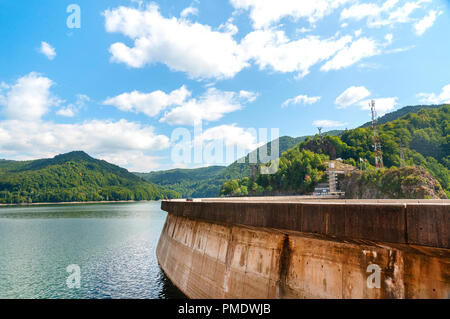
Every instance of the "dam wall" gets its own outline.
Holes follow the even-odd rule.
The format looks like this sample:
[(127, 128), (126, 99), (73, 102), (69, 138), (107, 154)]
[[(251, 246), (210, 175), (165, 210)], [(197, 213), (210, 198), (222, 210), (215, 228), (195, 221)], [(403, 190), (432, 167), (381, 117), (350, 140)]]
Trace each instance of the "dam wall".
[(162, 207), (168, 214), (157, 249), (157, 256), (161, 267), (174, 284), (190, 298), (450, 298), (449, 201), (405, 201), (401, 202), (351, 201), (322, 201), (266, 200), (250, 199), (246, 200), (212, 200), (195, 202), (175, 201), (163, 201)]

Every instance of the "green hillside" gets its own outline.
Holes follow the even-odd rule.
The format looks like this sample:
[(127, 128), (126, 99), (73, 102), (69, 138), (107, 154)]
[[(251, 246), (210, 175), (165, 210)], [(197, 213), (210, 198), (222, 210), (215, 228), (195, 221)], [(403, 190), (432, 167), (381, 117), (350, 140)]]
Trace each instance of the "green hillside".
[(175, 191), (185, 197), (193, 196), (196, 197), (214, 197), (218, 195), (218, 188), (224, 179), (222, 174), (226, 166), (211, 166), (209, 167), (205, 167), (194, 169), (175, 169), (163, 171), (158, 171), (147, 173), (134, 173), (138, 176), (148, 181)]
[[(393, 121), (409, 113), (417, 113), (420, 109), (433, 108), (438, 108), (442, 106), (443, 105), (416, 105), (414, 106), (406, 106), (400, 109), (393, 112), (388, 113), (378, 118), (378, 124), (385, 124), (385, 123)], [(372, 122), (368, 120), (368, 122), (359, 127), (363, 128), (372, 126)]]
[[(303, 194), (311, 191), (317, 183), (325, 180), (323, 161), (329, 158), (342, 158), (345, 163), (356, 166), (360, 159), (367, 159), (369, 165), (367, 169), (371, 170), (375, 164), (373, 149), (372, 129), (369, 127), (347, 130), (340, 136), (329, 136), (308, 138), (281, 155), (278, 173), (271, 175), (260, 175), (255, 179), (236, 179), (223, 184), (222, 195), (244, 195), (248, 193), (285, 192), (295, 192), (299, 194)], [(422, 166), (437, 180), (436, 187), (444, 189), (448, 196), (450, 192), (450, 105), (445, 105), (438, 108), (422, 108), (416, 113), (409, 113), (397, 119), (379, 126), (379, 131), (383, 152), (383, 160), (386, 168), (392, 168), (404, 166)], [(407, 175), (400, 175), (406, 179)]]
[[(179, 193), (184, 197), (217, 197), (220, 193), (221, 185), (228, 180), (250, 176), (251, 168), (249, 161), (250, 153), (246, 157), (227, 166), (213, 166), (194, 169), (175, 169), (163, 171), (158, 171), (147, 173), (134, 173), (138, 176), (143, 178), (148, 181), (173, 190)], [(279, 145), (279, 152), (281, 153), (291, 148), (300, 142), (305, 140), (307, 137), (302, 137), (294, 138), (287, 136), (283, 136), (278, 139)], [(267, 144), (267, 153), (271, 155), (271, 142)], [(262, 147), (252, 152), (257, 154)], [(258, 164), (260, 162), (258, 157)]]
[(84, 152), (79, 151), (56, 156), (50, 159), (43, 159), (31, 161), (0, 161), (0, 203), (47, 202), (94, 201), (107, 200), (111, 201), (122, 200), (151, 200), (169, 197), (180, 197), (176, 192), (162, 188), (152, 183), (148, 182), (120, 167), (101, 160), (94, 159)]

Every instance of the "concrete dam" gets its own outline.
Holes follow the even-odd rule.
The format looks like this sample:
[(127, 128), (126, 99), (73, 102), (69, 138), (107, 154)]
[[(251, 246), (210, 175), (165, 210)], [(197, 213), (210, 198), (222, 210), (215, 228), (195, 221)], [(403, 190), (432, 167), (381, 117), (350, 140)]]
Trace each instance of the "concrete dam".
[(191, 202), (179, 200), (162, 201), (162, 207), (168, 214), (157, 248), (158, 263), (171, 281), (189, 298), (402, 298), (450, 298), (450, 200), (319, 200), (291, 197), (279, 198), (243, 198), (209, 199)]

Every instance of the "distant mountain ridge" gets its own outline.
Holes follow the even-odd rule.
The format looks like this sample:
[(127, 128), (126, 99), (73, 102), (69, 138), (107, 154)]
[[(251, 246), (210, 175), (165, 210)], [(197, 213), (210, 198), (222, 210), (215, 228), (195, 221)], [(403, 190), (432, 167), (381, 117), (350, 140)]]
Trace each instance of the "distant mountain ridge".
[[(243, 158), (227, 166), (212, 166), (193, 169), (174, 169), (163, 171), (156, 171), (148, 173), (133, 173), (143, 178), (148, 181), (173, 190), (179, 193), (184, 197), (215, 197), (219, 194), (221, 185), (228, 179), (241, 178), (250, 175), (251, 169), (251, 163), (249, 163), (250, 152)], [(292, 138), (288, 136), (284, 136), (277, 139), (279, 144), (279, 150), (280, 154), (307, 138), (305, 137)], [(271, 141), (267, 144), (267, 154), (271, 154)], [(251, 152), (258, 154), (263, 148), (263, 146)], [(261, 163), (258, 156), (258, 163)]]
[[(378, 118), (377, 121), (378, 124), (385, 124), (385, 123), (393, 121), (409, 113), (416, 113), (421, 109), (427, 109), (438, 108), (444, 105), (417, 105), (415, 106), (406, 106), (402, 108), (392, 112), (386, 114)], [(359, 127), (363, 128), (368, 127), (372, 125), (372, 121), (369, 121)]]
[[(228, 180), (249, 177), (251, 173), (251, 166), (248, 162), (249, 155), (245, 155), (245, 163), (240, 163), (237, 161), (225, 167), (216, 167), (216, 171), (210, 175), (202, 173), (207, 172), (207, 168), (187, 169), (182, 169), (183, 177), (179, 181), (174, 177), (182, 170), (177, 170), (159, 171), (147, 173), (136, 173), (140, 177), (157, 184), (177, 191), (184, 197), (190, 196), (197, 197), (214, 197), (219, 195), (223, 183)], [(406, 106), (393, 112), (386, 114), (378, 119), (379, 125), (390, 122), (410, 113), (415, 113), (424, 108), (429, 109), (441, 107), (443, 105), (418, 105), (416, 106)], [(300, 143), (314, 136), (312, 135), (293, 138), (289, 136), (284, 136), (279, 138), (279, 155)], [(332, 136), (340, 136), (346, 132), (345, 130), (335, 130), (323, 133)], [(372, 122), (368, 122), (359, 127), (363, 128), (370, 126)], [(268, 153), (270, 154), (270, 148), (272, 141), (267, 144)], [(255, 150), (251, 152), (259, 152)]]
[(28, 161), (18, 161), (0, 160), (0, 203), (62, 202), (85, 201), (91, 201), (142, 200), (151, 200), (169, 197), (174, 198), (180, 196), (176, 192), (166, 189), (144, 180), (120, 167), (102, 160), (95, 159), (82, 151), (76, 151), (59, 155), (53, 158)]
[[(384, 168), (375, 169), (376, 164), (373, 147), (373, 132), (371, 127), (359, 128), (347, 130), (340, 136), (317, 136), (300, 143), (280, 156), (278, 170), (272, 174), (258, 174), (250, 178), (230, 179), (222, 187), (221, 194), (228, 196), (243, 196), (291, 194), (300, 195), (311, 194), (319, 183), (328, 183), (327, 162), (338, 158), (354, 172), (351, 177), (344, 175), (338, 177), (339, 188), (350, 198), (389, 198), (434, 199), (450, 197), (450, 105), (444, 105), (439, 108), (424, 108), (415, 113), (408, 113), (395, 120), (378, 125), (378, 134), (382, 147)], [(363, 158), (363, 171), (356, 170), (361, 164)]]

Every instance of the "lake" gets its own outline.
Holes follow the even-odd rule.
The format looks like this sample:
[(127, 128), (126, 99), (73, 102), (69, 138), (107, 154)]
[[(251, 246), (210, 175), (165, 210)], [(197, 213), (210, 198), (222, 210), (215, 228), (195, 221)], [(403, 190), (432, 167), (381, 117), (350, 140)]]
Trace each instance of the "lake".
[[(185, 297), (170, 282), (161, 270), (157, 262), (155, 252), (159, 237), (167, 214), (160, 209), (160, 202), (141, 202), (139, 203), (87, 204), (5, 207), (0, 209), (0, 298), (159, 298), (164, 299)], [(79, 266), (79, 288), (73, 287), (65, 281), (75, 273), (73, 269)], [(66, 271), (69, 265), (75, 265), (70, 272)]]

